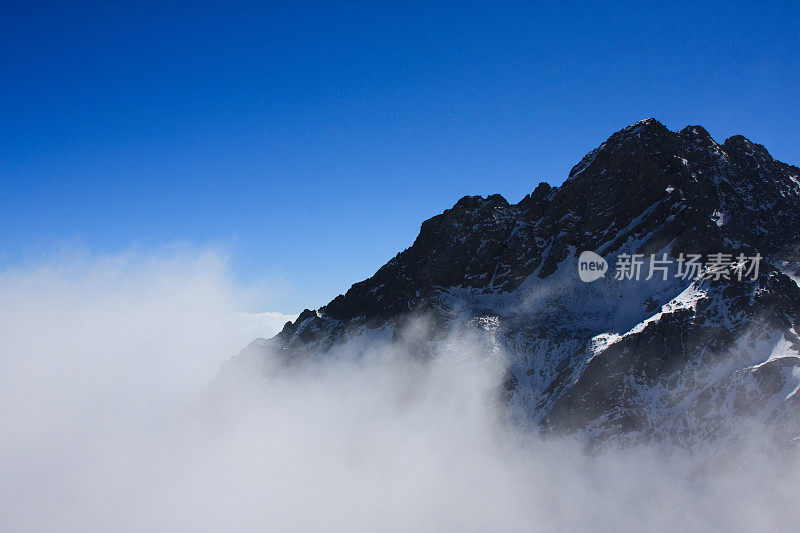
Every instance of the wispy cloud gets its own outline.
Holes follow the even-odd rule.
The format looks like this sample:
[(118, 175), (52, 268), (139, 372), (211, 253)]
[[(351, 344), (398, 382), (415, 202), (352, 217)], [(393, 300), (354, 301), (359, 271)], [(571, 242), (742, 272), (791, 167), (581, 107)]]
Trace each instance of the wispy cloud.
[(503, 357), (469, 335), (454, 335), (438, 361), (414, 360), (397, 347), (379, 343), (340, 350), (337, 356), (269, 376), (250, 375), (230, 383), (223, 402), (215, 406), (204, 392), (220, 364), (256, 336), (271, 336), (289, 317), (273, 313), (249, 314), (239, 312), (252, 296), (230, 279), (224, 258), (212, 250), (184, 250), (180, 252), (81, 258), (0, 273), (0, 426), (0, 530), (9, 531), (447, 531), (603, 529), (636, 530), (789, 528), (798, 521), (798, 464), (795, 455), (768, 458), (731, 452), (715, 471), (698, 474), (696, 459), (652, 446), (586, 456), (576, 439), (545, 440), (506, 423), (496, 392), (503, 376)]

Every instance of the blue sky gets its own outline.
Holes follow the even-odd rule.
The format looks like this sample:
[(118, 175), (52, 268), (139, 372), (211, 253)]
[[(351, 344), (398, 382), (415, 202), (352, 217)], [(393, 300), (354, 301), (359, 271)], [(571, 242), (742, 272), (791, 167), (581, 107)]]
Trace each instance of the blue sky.
[(800, 164), (800, 8), (798, 2), (738, 3), (467, 4), (288, 3), (117, 2), (4, 5), (0, 30), (0, 267), (25, 263), (62, 246), (79, 246), (93, 253), (113, 253), (134, 246), (149, 250), (179, 242), (195, 245), (215, 244), (230, 250), (233, 272), (242, 283), (269, 282), (274, 288), (268, 309), (289, 312), (322, 305), (411, 244), (422, 221), (453, 205), (462, 195), (500, 193), (515, 203), (542, 181), (558, 184), (583, 155), (625, 125), (653, 115), (672, 129), (702, 123), (719, 142), (738, 132), (766, 146), (777, 159)]

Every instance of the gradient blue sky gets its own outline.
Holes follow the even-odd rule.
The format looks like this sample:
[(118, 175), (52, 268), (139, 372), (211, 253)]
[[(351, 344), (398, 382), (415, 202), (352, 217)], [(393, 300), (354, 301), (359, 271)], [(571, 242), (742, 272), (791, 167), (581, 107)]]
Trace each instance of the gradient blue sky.
[(235, 277), (245, 284), (267, 279), (275, 291), (265, 307), (285, 313), (322, 305), (411, 244), (423, 220), (453, 205), (462, 195), (500, 193), (515, 203), (542, 181), (559, 184), (578, 160), (615, 130), (652, 115), (672, 129), (702, 123), (719, 142), (738, 132), (766, 146), (777, 159), (800, 164), (800, 2), (740, 3), (670, 2), (513, 4), (311, 3), (294, 4), (184, 2), (3, 4), (0, 31), (0, 267), (30, 262), (66, 244), (102, 254), (137, 246), (146, 250), (180, 242), (201, 245), (211, 242), (230, 249)]

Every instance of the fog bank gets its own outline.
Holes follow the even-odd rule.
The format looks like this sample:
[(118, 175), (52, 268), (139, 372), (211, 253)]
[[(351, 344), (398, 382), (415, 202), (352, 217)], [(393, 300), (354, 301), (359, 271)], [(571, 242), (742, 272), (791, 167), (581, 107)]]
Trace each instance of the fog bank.
[(795, 529), (800, 519), (800, 468), (795, 453), (769, 456), (730, 450), (710, 473), (697, 474), (698, 456), (651, 446), (587, 456), (579, 439), (546, 440), (506, 424), (497, 391), (503, 376), (503, 356), (471, 338), (451, 338), (446, 355), (434, 363), (414, 360), (400, 350), (380, 344), (329, 361), (270, 376), (249, 376), (231, 385), (234, 401), (211, 406), (204, 392), (220, 365), (256, 336), (272, 336), (289, 317), (275, 313), (251, 314), (239, 312), (255, 296), (233, 282), (222, 256), (212, 250), (184, 250), (179, 252), (57, 259), (38, 266), (0, 272), (0, 531), (399, 531), (708, 530)]

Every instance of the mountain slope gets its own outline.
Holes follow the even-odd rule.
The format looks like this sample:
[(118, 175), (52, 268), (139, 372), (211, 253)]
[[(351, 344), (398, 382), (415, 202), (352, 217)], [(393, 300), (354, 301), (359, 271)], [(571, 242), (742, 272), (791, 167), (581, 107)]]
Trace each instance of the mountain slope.
[[(651, 118), (622, 129), (582, 159), (559, 188), (542, 183), (516, 205), (497, 195), (464, 197), (450, 209), (424, 222), (416, 241), (375, 273), (317, 311), (306, 310), (272, 339), (253, 342), (238, 359), (265, 359), (291, 364), (367, 338), (400, 343), (412, 337), (418, 354), (434, 355), (441, 338), (455, 330), (474, 327), (485, 332), (509, 363), (505, 391), (511, 414), (521, 422), (537, 424), (544, 432), (585, 432), (593, 439), (641, 440), (662, 439), (689, 445), (695, 440), (727, 434), (733, 425), (766, 424), (787, 441), (800, 435), (798, 387), (800, 383), (800, 291), (796, 282), (800, 245), (800, 169), (774, 160), (765, 148), (737, 135), (718, 145), (700, 125), (673, 132)], [(683, 254), (760, 255), (759, 273), (741, 280), (728, 268), (720, 279), (683, 279), (671, 264), (667, 273), (648, 280), (614, 279), (613, 264), (634, 253), (674, 259)], [(577, 255), (586, 249), (599, 253), (612, 265), (608, 276), (592, 283), (582, 283), (577, 274)], [(645, 259), (641, 269), (647, 274), (651, 263)]]

